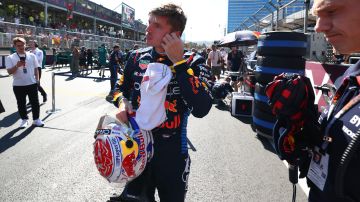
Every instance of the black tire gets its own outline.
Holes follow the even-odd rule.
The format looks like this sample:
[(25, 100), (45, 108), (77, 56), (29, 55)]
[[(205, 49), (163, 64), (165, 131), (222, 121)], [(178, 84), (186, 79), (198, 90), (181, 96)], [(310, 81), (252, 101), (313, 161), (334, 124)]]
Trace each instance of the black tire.
[(259, 109), (255, 109), (254, 107), (253, 117), (254, 116), (262, 120), (273, 123), (275, 124), (275, 123), (277, 119), (270, 111), (264, 111)]
[[(264, 111), (268, 113), (271, 113), (271, 109), (267, 102), (260, 101), (256, 99), (254, 99), (254, 106), (254, 110), (257, 109), (262, 110), (260, 111)], [(256, 95), (257, 97), (257, 93), (255, 96), (254, 94), (254, 98), (255, 98)]]
[(270, 74), (262, 73), (260, 69), (258, 70), (260, 71), (256, 71), (254, 72), (256, 80), (258, 81), (256, 82), (266, 85), (272, 81), (274, 80), (275, 76), (279, 75), (277, 74)]
[(257, 64), (255, 72), (254, 70), (255, 77), (257, 81), (263, 84), (266, 84), (274, 80), (274, 77), (282, 73), (297, 73), (301, 75), (305, 75), (305, 59), (297, 57), (286, 57), (268, 56), (258, 57)]
[(303, 33), (299, 32), (285, 31), (272, 31), (261, 34), (259, 37), (259, 40), (289, 40), (298, 41), (302, 41), (306, 42), (307, 40), (307, 36)]
[(273, 135), (273, 131), (274, 130), (263, 127), (262, 126), (255, 123), (254, 124), (255, 129), (256, 127), (256, 132), (262, 136), (264, 136), (269, 138), (271, 137), (272, 139)]
[(273, 128), (275, 124), (276, 120), (276, 117), (269, 113), (265, 111), (259, 110), (261, 109), (255, 109), (254, 107), (253, 122), (253, 123), (257, 131), (258, 131), (262, 134), (265, 134), (271, 137), (272, 137)]
[(271, 134), (270, 133), (267, 129), (263, 129), (263, 131), (261, 128), (257, 128), (259, 129), (256, 129), (257, 136), (264, 137), (268, 139), (273, 140), (273, 135)]
[(254, 102), (254, 109), (257, 108), (261, 110), (261, 111), (265, 111), (269, 113), (271, 113), (271, 110), (269, 105), (268, 104), (268, 98), (265, 93), (265, 91), (266, 85), (264, 85), (260, 83), (256, 83), (255, 85)]
[(269, 56), (263, 56), (257, 58), (257, 66), (271, 67), (274, 68), (289, 70), (304, 70), (305, 68), (306, 60), (300, 57), (289, 57)]
[(307, 37), (305, 34), (297, 32), (268, 32), (260, 35), (258, 42), (258, 54), (261, 56), (284, 56), (301, 57), (306, 55), (307, 43)]

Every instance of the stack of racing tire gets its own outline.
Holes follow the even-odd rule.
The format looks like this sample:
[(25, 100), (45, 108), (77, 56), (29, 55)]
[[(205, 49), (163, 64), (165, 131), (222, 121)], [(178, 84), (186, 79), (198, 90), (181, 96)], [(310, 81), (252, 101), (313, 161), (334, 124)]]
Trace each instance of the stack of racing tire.
[(258, 42), (258, 56), (256, 68), (254, 72), (256, 81), (254, 96), (253, 127), (255, 129), (257, 134), (265, 137), (272, 138), (273, 127), (276, 121), (276, 117), (272, 113), (268, 103), (268, 99), (265, 93), (266, 86), (269, 82), (273, 81), (274, 77), (282, 73), (297, 73), (301, 75), (305, 75), (305, 59), (302, 57), (306, 55), (307, 42), (307, 38), (305, 34), (296, 32), (270, 32), (260, 35)]

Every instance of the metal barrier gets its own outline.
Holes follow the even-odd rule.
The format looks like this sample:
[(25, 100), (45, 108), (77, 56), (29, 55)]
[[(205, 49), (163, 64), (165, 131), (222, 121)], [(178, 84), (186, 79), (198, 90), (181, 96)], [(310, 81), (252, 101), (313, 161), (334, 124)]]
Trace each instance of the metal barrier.
[[(275, 1), (269, 1), (265, 3), (255, 12), (250, 16), (246, 18), (243, 22), (241, 22), (237, 30), (246, 29), (261, 31), (262, 30), (266, 31), (279, 30), (293, 30), (302, 28), (307, 27), (307, 20), (315, 24), (316, 17), (311, 15), (306, 15), (309, 8), (313, 4), (313, 0), (278, 0), (277, 3), (272, 3)], [(305, 20), (304, 18), (308, 18)]]
[[(72, 72), (70, 71), (66, 72), (62, 72), (56, 73), (52, 72), (52, 108), (46, 111), (46, 113), (51, 114), (57, 113), (57, 112), (61, 111), (61, 109), (57, 109), (55, 105), (56, 101), (55, 92), (55, 77), (56, 75), (61, 76), (71, 76)], [(95, 79), (106, 80), (110, 80), (110, 78), (105, 78), (89, 76), (75, 76), (79, 78)]]
[(60, 109), (56, 109), (55, 106), (55, 74), (53, 71), (52, 76), (52, 108), (51, 110), (47, 110), (46, 113), (51, 114), (52, 114), (56, 113), (62, 110)]

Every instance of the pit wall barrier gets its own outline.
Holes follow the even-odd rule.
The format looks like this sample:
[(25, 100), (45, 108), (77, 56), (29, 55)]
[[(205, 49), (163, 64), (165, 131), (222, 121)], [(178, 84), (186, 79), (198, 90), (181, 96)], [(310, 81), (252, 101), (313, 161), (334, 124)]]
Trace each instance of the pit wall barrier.
[[(310, 80), (313, 86), (315, 85), (320, 86), (323, 84), (329, 83), (334, 85), (337, 79), (341, 79), (341, 75), (345, 72), (350, 65), (326, 64), (322, 64), (318, 62), (308, 61), (307, 60), (305, 70), (305, 74)], [(323, 106), (326, 106), (326, 103), (324, 99), (321, 95), (322, 94), (321, 90), (317, 90), (313, 88), (315, 95), (315, 104), (318, 104), (319, 108)]]

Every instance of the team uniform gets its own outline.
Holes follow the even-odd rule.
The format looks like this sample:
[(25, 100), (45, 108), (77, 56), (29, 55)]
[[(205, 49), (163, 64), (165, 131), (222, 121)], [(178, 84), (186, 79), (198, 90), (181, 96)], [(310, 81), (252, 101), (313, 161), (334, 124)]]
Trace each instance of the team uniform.
[[(360, 194), (359, 190), (360, 180), (360, 150), (359, 143), (356, 149), (353, 144), (354, 152), (344, 172), (339, 170), (344, 168), (341, 162), (344, 161), (343, 155), (351, 156), (349, 151), (345, 152), (350, 143), (354, 141), (359, 136), (360, 130), (360, 77), (360, 64), (359, 62), (353, 66), (344, 74), (346, 77), (343, 82), (342, 86), (338, 90), (333, 101), (333, 107), (327, 108), (320, 116), (319, 121), (321, 134), (323, 134), (325, 140), (316, 147), (307, 175), (310, 186), (309, 201), (325, 201), (329, 202), (342, 201), (360, 201)], [(344, 195), (352, 199), (350, 200), (339, 197), (339, 190)]]
[[(210, 80), (210, 73), (205, 65), (205, 59), (200, 56), (190, 52), (184, 54), (185, 62), (174, 67), (172, 63), (165, 55), (159, 55), (153, 47), (148, 48), (140, 49), (132, 52), (125, 66), (124, 72), (116, 86), (114, 97), (114, 103), (117, 107), (121, 97), (127, 98), (131, 103), (135, 110), (138, 108), (141, 102), (140, 86), (147, 67), (149, 63), (160, 63), (168, 65), (172, 69), (173, 75), (167, 87), (167, 92), (164, 105), (166, 112), (166, 121), (161, 124), (152, 131), (154, 139), (154, 156), (147, 166), (143, 174), (127, 185), (122, 195), (126, 198), (141, 201), (155, 201), (154, 196), (156, 187), (161, 201), (184, 201), (187, 188), (187, 182), (190, 169), (190, 159), (188, 154), (187, 141), (187, 122), (190, 114), (200, 118), (205, 116), (210, 110), (212, 103), (211, 95), (209, 90)], [(145, 195), (145, 199), (140, 198), (140, 194)]]

